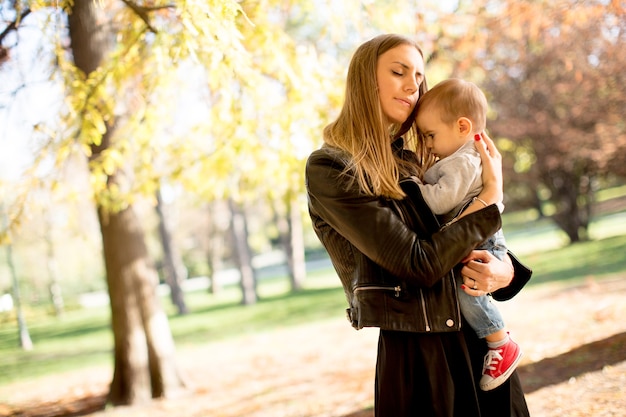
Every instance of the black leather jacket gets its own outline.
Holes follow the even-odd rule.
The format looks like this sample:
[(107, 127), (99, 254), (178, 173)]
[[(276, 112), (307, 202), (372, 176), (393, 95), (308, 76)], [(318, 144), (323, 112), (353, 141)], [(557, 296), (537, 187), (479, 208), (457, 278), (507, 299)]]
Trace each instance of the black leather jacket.
[[(442, 229), (423, 199), (415, 182), (410, 178), (403, 179), (400, 184), (409, 197), (402, 200), (396, 200), (367, 196), (360, 192), (357, 183), (344, 174), (346, 157), (339, 149), (323, 147), (310, 155), (306, 167), (306, 176), (309, 210), (314, 230), (327, 251), (343, 286), (349, 305), (348, 318), (356, 329), (375, 327), (392, 330), (416, 332), (437, 332), (458, 331), (462, 322), (457, 295), (454, 269), (469, 252), (501, 227), (500, 214), (495, 204), (466, 216)], [(519, 291), (530, 278), (531, 272), (511, 255), (516, 274), (510, 286), (492, 294), (498, 300), (509, 299)], [(411, 152), (397, 148), (407, 158), (414, 156)]]

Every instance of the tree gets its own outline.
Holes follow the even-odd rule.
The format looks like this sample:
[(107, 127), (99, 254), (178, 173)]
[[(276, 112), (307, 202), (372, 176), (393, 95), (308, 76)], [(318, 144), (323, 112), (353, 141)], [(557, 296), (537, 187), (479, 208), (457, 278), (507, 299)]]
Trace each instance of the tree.
[(287, 195), (285, 200), (274, 202), (274, 221), (278, 230), (278, 237), (286, 256), (288, 271), (292, 292), (297, 292), (303, 289), (306, 276), (304, 253), (303, 230), (302, 214), (300, 212), (300, 205), (296, 195)]
[(421, 36), (429, 54), (429, 78), (437, 66), (439, 78), (454, 77), (466, 78), (477, 82), (487, 94), (492, 110), (487, 129), (496, 140), (505, 157), (507, 206), (536, 206), (566, 232), (571, 242), (586, 239), (597, 184), (613, 176), (626, 174), (626, 129), (623, 119), (626, 96), (625, 74), (620, 66), (626, 57), (626, 10), (622, 2), (564, 0), (524, 2), (503, 1), (457, 2), (457, 13), (444, 16), (428, 17), (421, 15), (427, 32)]
[[(153, 397), (170, 396), (184, 387), (184, 382), (176, 366), (173, 338), (156, 293), (158, 279), (149, 257), (140, 220), (130, 203), (114, 209), (98, 198), (97, 209), (101, 229), (109, 295), (112, 312), (112, 326), (114, 337), (114, 372), (108, 399), (112, 404), (130, 404), (146, 401)], [(72, 52), (76, 67), (90, 81), (94, 75), (98, 76), (105, 57), (111, 53), (114, 43), (114, 33), (111, 26), (98, 24), (106, 19), (106, 11), (93, 2), (77, 2), (73, 5), (68, 18)], [(90, 162), (101, 160), (108, 150), (114, 149), (117, 131), (117, 123), (107, 120), (107, 113), (100, 108), (100, 102), (90, 103), (103, 116), (102, 125), (97, 127), (101, 135), (86, 141), (90, 148)], [(128, 180), (127, 171), (120, 166), (106, 175), (106, 186), (108, 190), (123, 188)], [(90, 132), (86, 129), (79, 132), (79, 140)], [(92, 173), (98, 169), (96, 164), (91, 164)], [(89, 121), (90, 113), (85, 112), (85, 119)]]
[[(234, 21), (239, 14), (239, 7), (233, 2), (224, 1), (209, 14), (203, 2), (190, 1), (144, 6), (127, 1), (110, 1), (100, 2), (87, 1), (59, 3), (47, 10), (34, 1), (32, 5), (41, 13), (57, 15), (67, 11), (70, 44), (68, 49), (64, 34), (56, 38), (55, 61), (66, 89), (66, 113), (62, 121), (62, 134), (49, 139), (47, 152), (53, 151), (56, 165), (63, 165), (69, 156), (79, 151), (88, 157), (94, 196), (100, 224), (111, 308), (114, 339), (114, 372), (108, 401), (114, 404), (132, 404), (156, 397), (172, 395), (185, 387), (176, 366), (173, 341), (166, 318), (155, 292), (158, 281), (146, 247), (144, 233), (133, 203), (140, 195), (154, 195), (159, 180), (151, 140), (155, 136), (160, 108), (150, 107), (150, 101), (159, 99), (158, 87), (169, 84), (178, 64), (194, 53), (197, 59), (209, 65), (235, 58), (241, 51), (237, 39)], [(15, 3), (17, 20), (5, 30), (17, 30), (22, 19), (32, 15), (31, 10), (21, 11), (21, 3)], [(181, 28), (219, 36), (203, 36), (201, 48), (193, 33), (186, 33)], [(160, 25), (171, 24), (170, 32), (158, 31), (155, 21)], [(214, 77), (219, 77), (223, 70), (213, 65)], [(220, 66), (229, 71), (229, 63)]]
[(240, 275), (240, 286), (242, 294), (242, 305), (249, 305), (254, 304), (258, 301), (257, 286), (257, 279), (256, 272), (252, 264), (252, 253), (248, 241), (248, 229), (246, 215), (244, 208), (232, 199), (229, 199), (230, 217), (230, 228), (234, 250), (235, 259)]
[[(34, 0), (2, 3), (13, 8), (13, 20), (0, 35), (1, 59), (10, 59), (12, 47), (4, 44), (4, 33), (19, 31), (23, 20), (41, 16), (42, 36), (52, 47), (51, 80), (62, 89), (65, 100), (59, 117), (36, 127), (38, 131), (55, 132), (41, 139), (39, 164), (58, 169), (76, 154), (89, 160), (90, 183), (100, 225), (111, 305), (115, 348), (115, 368), (110, 399), (113, 404), (132, 403), (173, 393), (184, 385), (173, 361), (173, 345), (165, 317), (155, 297), (156, 274), (147, 253), (143, 227), (136, 210), (138, 200), (153, 199), (161, 183), (177, 183), (208, 201), (232, 201), (244, 207), (247, 201), (267, 198), (299, 203), (299, 209), (289, 208), (288, 213), (304, 215), (303, 200), (292, 197), (303, 191), (303, 163), (310, 150), (321, 143), (321, 129), (337, 110), (343, 90), (341, 82), (353, 46), (379, 31), (383, 21), (389, 30), (413, 25), (411, 13), (388, 14), (412, 2), (383, 1), (379, 7), (352, 2), (263, 0), (256, 2), (186, 0), (145, 2), (115, 0), (48, 3)], [(309, 30), (309, 21), (319, 33)], [(9, 224), (17, 224), (17, 215)], [(294, 246), (296, 256), (302, 252)]]
[(625, 175), (626, 125), (623, 120), (623, 110), (626, 106), (626, 75), (618, 63), (626, 60), (626, 9), (618, 3), (562, 1), (561, 2), (507, 3), (506, 18), (488, 19), (486, 30), (499, 35), (489, 38), (482, 63), (488, 74), (484, 84), (498, 118), (489, 123), (492, 134), (518, 143), (511, 150), (532, 149), (533, 165), (517, 166), (531, 172), (536, 181), (528, 184), (534, 189), (540, 184), (547, 192), (547, 200), (554, 206), (552, 218), (573, 242), (586, 239), (597, 181), (610, 175)]
[(216, 294), (220, 293), (222, 289), (222, 285), (217, 278), (218, 274), (223, 270), (223, 262), (224, 254), (228, 246), (225, 241), (228, 239), (228, 231), (230, 223), (229, 219), (229, 208), (227, 202), (221, 201), (213, 201), (207, 208), (206, 212), (208, 220), (208, 228), (203, 232), (207, 233), (200, 240), (205, 242), (204, 246), (207, 259), (209, 282), (209, 290), (211, 294)]
[(159, 220), (159, 235), (163, 253), (162, 258), (164, 279), (170, 289), (170, 297), (173, 304), (178, 309), (178, 314), (183, 315), (189, 312), (185, 302), (184, 295), (181, 285), (181, 282), (185, 277), (184, 267), (180, 259), (176, 245), (173, 240), (165, 211), (163, 200), (161, 196), (161, 190), (159, 189), (156, 194), (156, 209)]
[(58, 265), (54, 250), (54, 240), (52, 234), (51, 223), (48, 219), (44, 238), (46, 245), (46, 261), (49, 278), (49, 283), (48, 285), (51, 302), (54, 308), (55, 314), (57, 317), (61, 317), (64, 312), (64, 302), (59, 278)]
[[(17, 273), (13, 260), (12, 246), (10, 242), (5, 243), (6, 251), (6, 258), (12, 280), (12, 298), (16, 310), (20, 347), (25, 350), (33, 350), (33, 345), (23, 312), (22, 308), (22, 304)], [(6, 215), (4, 211), (4, 207), (0, 206), (2, 210), (2, 219), (4, 224), (6, 220)]]

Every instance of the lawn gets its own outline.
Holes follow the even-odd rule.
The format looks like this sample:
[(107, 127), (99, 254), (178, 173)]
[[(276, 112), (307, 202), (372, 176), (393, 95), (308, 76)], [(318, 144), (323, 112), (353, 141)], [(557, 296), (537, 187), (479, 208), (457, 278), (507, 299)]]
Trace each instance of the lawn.
[[(331, 267), (309, 274), (306, 289), (297, 294), (289, 294), (286, 277), (277, 277), (264, 280), (259, 284), (260, 301), (255, 305), (243, 307), (239, 304), (239, 290), (235, 287), (226, 287), (219, 295), (210, 295), (202, 290), (186, 294), (186, 301), (191, 311), (187, 316), (176, 316), (167, 298), (162, 300), (169, 314), (169, 321), (178, 348), (191, 347), (239, 337), (267, 330), (293, 326), (343, 315), (346, 300)], [(109, 307), (69, 310), (62, 319), (57, 319), (41, 312), (30, 312), (28, 326), (35, 349), (27, 352), (18, 348), (18, 336), (15, 322), (7, 319), (0, 321), (0, 403), (3, 399), (2, 386), (14, 382), (86, 367), (108, 365), (112, 359), (112, 336), (109, 325)], [(599, 279), (614, 277), (626, 270), (626, 211), (603, 216), (593, 223), (590, 230), (593, 240), (569, 246), (563, 244), (563, 237), (549, 221), (529, 218), (523, 213), (513, 213), (504, 219), (504, 229), (508, 244), (517, 255), (535, 271), (530, 286), (551, 282), (573, 285), (582, 282), (590, 276)]]
[[(192, 313), (182, 316), (177, 316), (167, 297), (162, 300), (169, 316), (170, 327), (178, 347), (204, 344), (280, 327), (296, 325), (343, 314), (345, 298), (330, 270), (310, 274), (307, 289), (297, 294), (288, 294), (286, 278), (280, 277), (261, 281), (259, 288), (261, 298), (257, 304), (245, 307), (239, 304), (240, 295), (238, 287), (227, 287), (218, 295), (212, 295), (204, 291), (197, 291), (186, 294), (186, 302)], [(14, 321), (5, 321), (0, 326), (0, 388), (8, 383), (90, 366), (98, 366), (112, 362), (113, 340), (109, 321), (110, 315), (108, 307), (69, 310), (60, 320), (42, 312), (30, 312), (28, 328), (34, 347), (33, 351), (25, 351), (19, 348), (17, 327)]]

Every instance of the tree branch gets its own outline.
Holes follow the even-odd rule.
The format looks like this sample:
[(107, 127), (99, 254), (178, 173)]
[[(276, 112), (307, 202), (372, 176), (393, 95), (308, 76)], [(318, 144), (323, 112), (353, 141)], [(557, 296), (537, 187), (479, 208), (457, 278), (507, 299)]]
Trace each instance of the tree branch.
[(0, 44), (4, 39), (11, 31), (16, 30), (22, 20), (31, 13), (31, 10), (32, 9), (28, 8), (23, 11), (21, 15), (19, 16), (4, 29), (0, 35)]
[(25, 17), (31, 13), (31, 9), (29, 7), (23, 11), (21, 15), (19, 16), (4, 29), (0, 35), (0, 65), (5, 62), (9, 60), (9, 49), (3, 46), (2, 42), (7, 35), (12, 31), (17, 29), (20, 23)]
[(149, 7), (141, 6), (129, 0), (122, 0), (140, 19), (144, 21), (150, 31), (157, 34), (157, 30), (152, 26), (148, 13), (159, 10), (171, 8), (176, 7), (172, 4), (165, 4), (167, 5)]

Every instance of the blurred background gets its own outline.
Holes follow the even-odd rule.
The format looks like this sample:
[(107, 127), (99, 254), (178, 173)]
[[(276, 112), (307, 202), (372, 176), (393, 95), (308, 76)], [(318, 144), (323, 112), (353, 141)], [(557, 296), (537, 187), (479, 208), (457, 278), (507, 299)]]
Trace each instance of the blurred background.
[(626, 238), (626, 72), (626, 6), (622, 1), (396, 0), (269, 0), (243, 1), (156, 0), (48, 1), (0, 0), (0, 386), (96, 364), (107, 364), (112, 380), (106, 401), (115, 405), (128, 405), (184, 390), (186, 383), (176, 364), (174, 346), (196, 346), (251, 332), (342, 315), (345, 299), (331, 266), (310, 225), (304, 189), (304, 167), (308, 154), (322, 144), (322, 128), (334, 119), (342, 104), (347, 66), (356, 46), (380, 33), (395, 32), (416, 38), (424, 51), (428, 84), (452, 77), (471, 79), (483, 89), (491, 105), (487, 129), (504, 155), (506, 216), (503, 225), (510, 247), (536, 270), (534, 283), (560, 281), (570, 285), (594, 278), (624, 277)]

